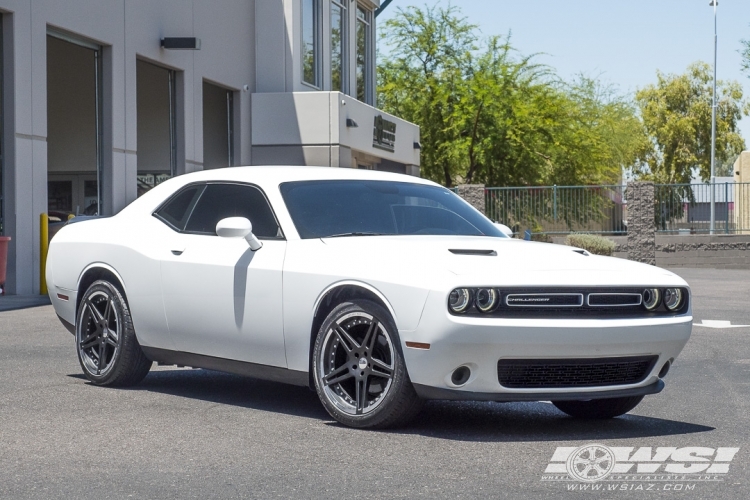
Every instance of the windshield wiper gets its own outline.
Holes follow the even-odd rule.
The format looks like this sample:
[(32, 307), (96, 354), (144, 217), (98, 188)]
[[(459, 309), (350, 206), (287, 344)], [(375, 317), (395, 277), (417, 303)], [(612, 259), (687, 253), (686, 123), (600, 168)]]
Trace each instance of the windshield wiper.
[(346, 232), (348, 233), (343, 233), (325, 236), (321, 238), (334, 238), (338, 237), (357, 236), (376, 236), (385, 235), (385, 233), (367, 232)]

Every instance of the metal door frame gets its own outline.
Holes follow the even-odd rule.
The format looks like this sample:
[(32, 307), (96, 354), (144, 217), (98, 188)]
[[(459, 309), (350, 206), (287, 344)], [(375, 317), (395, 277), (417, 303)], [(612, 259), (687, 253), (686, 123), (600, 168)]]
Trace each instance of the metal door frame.
[[(101, 216), (103, 207), (102, 192), (103, 170), (104, 165), (102, 144), (103, 140), (103, 121), (102, 112), (103, 106), (102, 102), (103, 74), (103, 47), (100, 45), (61, 31), (56, 30), (52, 28), (47, 28), (47, 35), (75, 45), (83, 47), (94, 51), (95, 65), (95, 108), (96, 148), (97, 206), (97, 214)], [(49, 167), (46, 174), (49, 175)]]

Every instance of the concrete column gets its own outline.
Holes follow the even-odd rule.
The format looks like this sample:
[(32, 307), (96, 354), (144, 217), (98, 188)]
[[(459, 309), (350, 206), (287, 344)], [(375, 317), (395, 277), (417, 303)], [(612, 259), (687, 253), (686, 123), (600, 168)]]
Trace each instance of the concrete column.
[(47, 212), (46, 50), (32, 51), (32, 47), (46, 47), (46, 25), (42, 22), (32, 22), (31, 7), (28, 2), (24, 8), (19, 7), (15, 12), (3, 14), (3, 87), (4, 181), (4, 233), (12, 238), (9, 246), (6, 288), (6, 293), (22, 295), (39, 294), (40, 288), (40, 213)]
[(457, 186), (458, 195), (465, 199), (470, 204), (484, 214), (486, 214), (485, 199), (485, 186), (482, 184), (465, 184)]
[(627, 231), (628, 243), (628, 259), (635, 261), (655, 265), (655, 234), (654, 203), (655, 191), (653, 182), (632, 182), (627, 185), (628, 223)]

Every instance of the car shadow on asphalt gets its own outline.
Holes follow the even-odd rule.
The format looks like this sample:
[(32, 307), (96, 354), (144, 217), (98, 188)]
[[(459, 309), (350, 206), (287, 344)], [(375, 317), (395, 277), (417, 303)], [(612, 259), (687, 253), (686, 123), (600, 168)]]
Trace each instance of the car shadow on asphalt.
[(569, 417), (547, 402), (498, 403), (490, 402), (471, 402), (429, 401), (412, 424), (401, 432), (461, 441), (495, 441), (499, 442), (534, 441), (604, 440), (687, 434), (714, 431), (714, 427), (674, 420), (628, 414), (614, 419), (598, 420), (586, 420)]
[[(429, 401), (412, 423), (405, 427), (380, 432), (420, 435), (442, 439), (485, 442), (605, 440), (698, 433), (712, 431), (713, 427), (686, 422), (631, 414), (608, 420), (581, 420), (566, 416), (549, 403), (537, 402), (514, 403)], [(307, 388), (272, 382), (201, 369), (152, 370), (140, 384), (127, 390), (145, 391), (318, 420), (328, 425), (339, 426), (325, 411), (315, 393)], [(72, 378), (86, 379), (82, 374), (70, 374)]]
[[(141, 383), (124, 390), (146, 391), (234, 406), (286, 414), (305, 418), (326, 419), (330, 418), (320, 403), (315, 393), (306, 387), (266, 381), (209, 370), (201, 369), (161, 369), (151, 371)], [(81, 373), (68, 376), (86, 379)]]

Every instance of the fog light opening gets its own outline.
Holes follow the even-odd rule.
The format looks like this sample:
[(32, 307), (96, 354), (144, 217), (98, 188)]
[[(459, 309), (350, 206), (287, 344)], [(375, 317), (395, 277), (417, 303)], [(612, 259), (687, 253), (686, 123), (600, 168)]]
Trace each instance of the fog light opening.
[(659, 378), (664, 378), (668, 373), (670, 369), (671, 365), (671, 361), (669, 359), (663, 366), (660, 371), (658, 375)]
[(451, 382), (457, 386), (461, 386), (467, 383), (471, 375), (471, 370), (466, 366), (461, 366), (454, 370), (451, 376)]

